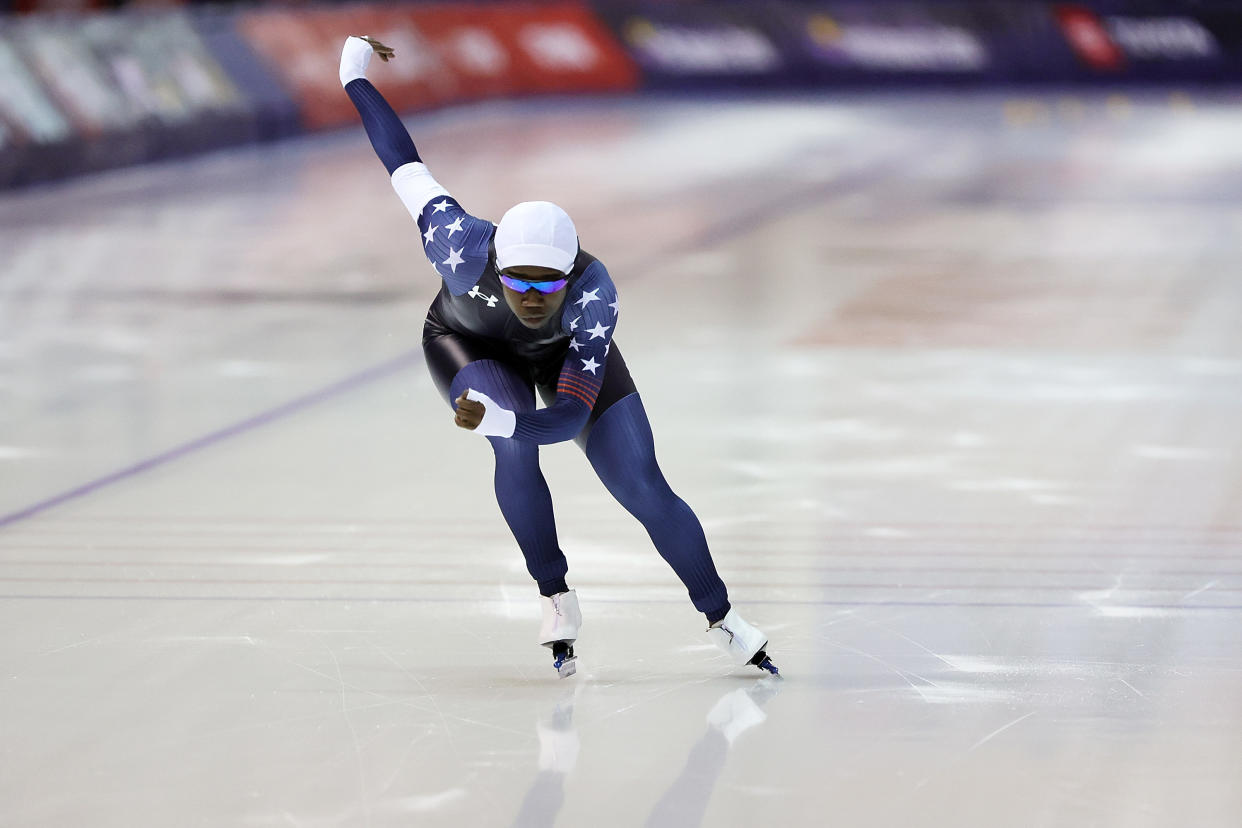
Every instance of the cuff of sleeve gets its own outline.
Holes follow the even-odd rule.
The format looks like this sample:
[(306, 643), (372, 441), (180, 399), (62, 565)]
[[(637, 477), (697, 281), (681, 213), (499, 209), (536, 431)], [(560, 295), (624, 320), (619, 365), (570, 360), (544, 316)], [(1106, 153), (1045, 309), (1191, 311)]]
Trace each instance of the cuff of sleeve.
[(488, 437), (493, 436), (508, 438), (513, 436), (516, 423), (516, 417), (515, 412), (501, 407), (486, 395), (471, 389), (467, 393), (467, 398), (484, 403), (485, 408), (483, 418), (478, 426), (474, 429), (475, 433)]
[(449, 192), (434, 179), (425, 164), (418, 162), (411, 162), (398, 167), (391, 175), (392, 186), (412, 217), (417, 220), (428, 202), (437, 197), (449, 197)]
[(347, 86), (350, 81), (365, 78), (373, 50), (370, 44), (360, 38), (352, 36), (346, 39), (342, 52), (339, 74), (340, 80), (343, 87)]

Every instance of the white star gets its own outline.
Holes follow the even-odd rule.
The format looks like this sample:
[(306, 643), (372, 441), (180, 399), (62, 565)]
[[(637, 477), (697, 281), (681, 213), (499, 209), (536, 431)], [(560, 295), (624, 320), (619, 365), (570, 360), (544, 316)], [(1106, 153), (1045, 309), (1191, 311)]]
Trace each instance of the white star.
[(611, 345), (611, 340), (606, 346), (604, 351), (604, 355), (607, 356), (609, 352)]
[(449, 230), (449, 238), (456, 232), (462, 230), (462, 224), (464, 217), (459, 215), (456, 220), (445, 227)]
[(571, 339), (569, 346), (572, 350), (579, 351), (583, 345), (575, 339)]
[(450, 255), (448, 259), (441, 264), (451, 266), (453, 272), (455, 274), (456, 266), (465, 262), (460, 253), (463, 251), (459, 249), (452, 249), (450, 246)]
[(428, 231), (424, 234), (425, 242), (425, 246), (431, 243), (434, 239), (434, 234), (439, 228), (429, 223), (429, 227)]
[(446, 199), (434, 205), (434, 212), (437, 213), (448, 209), (450, 203)]
[(582, 318), (579, 316), (574, 319), (571, 323), (570, 328), (571, 332), (576, 331), (579, 320)]
[(602, 323), (597, 322), (597, 325), (591, 329), (587, 329), (587, 332), (591, 334), (590, 339), (599, 338), (604, 338), (607, 331), (611, 326), (603, 326)]
[(610, 307), (614, 309), (614, 319), (619, 315), (619, 297), (617, 300), (609, 304), (609, 308)]
[(580, 307), (584, 308), (592, 301), (599, 301), (598, 292), (598, 288), (591, 291), (584, 292), (578, 301), (577, 299), (575, 303), (580, 305)]
[(601, 366), (594, 361), (593, 357), (586, 360), (581, 360), (583, 364), (582, 371), (590, 371), (593, 375), (596, 374), (596, 369)]

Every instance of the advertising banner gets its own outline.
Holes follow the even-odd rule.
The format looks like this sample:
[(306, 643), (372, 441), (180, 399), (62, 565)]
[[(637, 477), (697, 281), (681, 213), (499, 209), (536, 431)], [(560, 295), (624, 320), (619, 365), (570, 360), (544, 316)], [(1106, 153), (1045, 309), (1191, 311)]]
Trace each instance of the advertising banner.
[(1218, 3), (1155, 4), (1134, 0), (1104, 0), (1070, 3), (1012, 0), (973, 2), (966, 0), (895, 0), (886, 3), (857, 0), (762, 0), (700, 4), (665, 4), (635, 0), (600, 0), (596, 7), (643, 70), (646, 86), (660, 88), (784, 84), (987, 83), (1056, 83), (1089, 80), (1152, 81), (1242, 79), (1242, 4)]
[(206, 10), (196, 14), (193, 20), (198, 36), (235, 87), (241, 92), (240, 106), (248, 112), (255, 140), (271, 140), (302, 132), (297, 104), (237, 30), (233, 15), (219, 10)]
[(769, 86), (797, 80), (803, 63), (796, 54), (791, 54), (781, 45), (780, 23), (773, 25), (772, 16), (783, 11), (774, 3), (729, 2), (706, 5), (668, 5), (618, 2), (597, 4), (597, 11), (606, 20), (642, 70), (646, 86), (658, 88), (682, 88), (740, 86)]
[(5, 80), (0, 85), (0, 188), (72, 174), (78, 167), (76, 145), (77, 140), (71, 123), (26, 65), (22, 56), (8, 39), (13, 30), (0, 34), (0, 76)]
[(269, 8), (124, 11), (0, 17), (0, 186), (28, 183), (113, 166), (357, 122), (355, 113), (337, 78), (341, 45), (349, 34), (369, 34), (395, 47), (397, 59), (376, 68), (373, 77), (395, 109), (403, 112), (480, 99), (547, 93), (627, 92), (640, 88), (680, 90), (828, 86), (1219, 82), (1242, 80), (1242, 3), (1208, 0), (1160, 3), (1141, 0), (727, 0), (708, 3), (659, 0), (548, 0), (443, 2)]
[(454, 99), (459, 83), (403, 7), (387, 10), (379, 6), (352, 6), (344, 8), (306, 10), (278, 9), (242, 12), (237, 20), (238, 31), (284, 85), (300, 109), (303, 126), (313, 129), (341, 125), (357, 117), (352, 105), (342, 91), (338, 76), (341, 49), (346, 36), (365, 33), (395, 48), (396, 58), (383, 66), (383, 93), (397, 112), (423, 108)]
[(835, 78), (938, 77), (983, 76), (995, 71), (995, 59), (970, 10), (959, 5), (869, 4), (841, 4), (805, 6), (782, 5), (783, 18), (796, 32), (796, 46), (820, 70), (816, 75)]
[[(497, 7), (485, 18), (498, 37), (518, 59), (513, 68), (520, 93), (559, 93), (632, 91), (639, 87), (639, 70), (607, 27), (585, 6), (575, 3), (558, 5), (509, 3)], [(421, 21), (423, 12), (416, 15)]]
[(243, 96), (206, 49), (184, 12), (17, 18), (9, 22), (0, 41), (0, 71), (5, 79), (0, 88), (0, 121), (7, 125), (6, 156), (20, 155), (20, 165), (6, 174), (5, 183), (23, 183), (251, 140)]
[(958, 0), (935, 2), (864, 2), (860, 0), (809, 2), (781, 0), (666, 6), (631, 0), (601, 3), (600, 14), (610, 22), (643, 70), (648, 87), (745, 86), (772, 84), (866, 84), (973, 83), (1040, 78), (1051, 81), (1073, 79), (1079, 67), (1051, 12), (1049, 4), (1034, 2), (975, 3)]
[(304, 125), (314, 128), (344, 124), (357, 119), (352, 105), (341, 90), (338, 77), (339, 55), (346, 36), (365, 33), (393, 47), (397, 56), (376, 73), (376, 80), (397, 112), (484, 97), (545, 92), (590, 92), (631, 90), (638, 86), (638, 73), (629, 57), (585, 5), (569, 3), (437, 4), (406, 6), (361, 6), (303, 11), (264, 10), (241, 13), (238, 30), (281, 79), (300, 105)]
[(1155, 14), (1138, 9), (1098, 13), (1085, 4), (1057, 3), (1050, 10), (1087, 76), (1109, 76), (1137, 80), (1222, 79), (1239, 76), (1238, 53), (1232, 54), (1212, 30), (1236, 31), (1237, 18), (1242, 16), (1242, 10), (1235, 10), (1232, 28), (1227, 10), (1201, 18), (1195, 14)]

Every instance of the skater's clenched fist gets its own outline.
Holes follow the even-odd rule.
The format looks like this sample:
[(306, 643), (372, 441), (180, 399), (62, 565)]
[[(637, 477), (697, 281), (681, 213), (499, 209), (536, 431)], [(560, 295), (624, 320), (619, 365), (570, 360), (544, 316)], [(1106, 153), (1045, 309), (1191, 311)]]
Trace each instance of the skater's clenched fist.
[(468, 398), (469, 389), (461, 394), (455, 401), (456, 412), (454, 421), (459, 427), (471, 430), (476, 429), (482, 421), (486, 410), (485, 404)]

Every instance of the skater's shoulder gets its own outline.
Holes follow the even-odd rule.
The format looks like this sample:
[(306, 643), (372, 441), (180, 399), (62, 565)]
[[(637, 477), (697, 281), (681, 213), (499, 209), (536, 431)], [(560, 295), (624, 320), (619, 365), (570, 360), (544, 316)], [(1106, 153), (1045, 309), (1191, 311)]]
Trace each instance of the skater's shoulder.
[(615, 286), (607, 269), (603, 262), (584, 250), (580, 250), (576, 259), (571, 273), (576, 274), (575, 278), (571, 278), (571, 292), (589, 290), (593, 288), (606, 287), (615, 294)]

